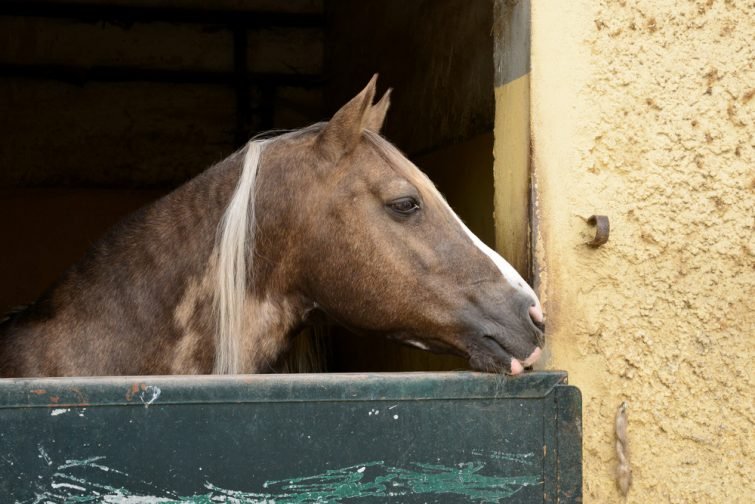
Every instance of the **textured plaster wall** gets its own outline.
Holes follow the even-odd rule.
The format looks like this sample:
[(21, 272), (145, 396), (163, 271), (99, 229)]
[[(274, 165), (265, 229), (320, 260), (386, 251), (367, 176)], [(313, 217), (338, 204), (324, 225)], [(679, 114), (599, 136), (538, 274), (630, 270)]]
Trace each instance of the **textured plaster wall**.
[[(535, 258), (550, 331), (549, 367), (566, 369), (583, 392), (585, 502), (617, 502), (621, 498), (615, 484), (614, 415), (621, 401), (628, 402), (629, 432), (634, 480), (627, 502), (750, 502), (755, 491), (755, 422), (753, 366), (755, 334), (755, 240), (753, 236), (755, 169), (753, 154), (755, 71), (755, 4), (750, 1), (699, 0), (573, 1), (540, 0), (532, 5), (532, 134), (535, 181)], [(612, 227), (610, 241), (598, 250), (584, 246), (592, 229), (582, 220), (594, 213), (609, 215)]]

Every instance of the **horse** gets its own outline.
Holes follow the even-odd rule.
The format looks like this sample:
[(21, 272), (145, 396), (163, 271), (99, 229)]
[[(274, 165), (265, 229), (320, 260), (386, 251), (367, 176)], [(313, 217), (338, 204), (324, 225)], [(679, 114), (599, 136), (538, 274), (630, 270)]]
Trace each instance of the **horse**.
[(536, 293), (504, 259), (480, 241), (456, 215), (430, 180), (380, 133), (390, 102), (390, 89), (374, 104), (377, 74), (366, 87), (325, 122), (275, 136), (254, 138), (238, 151), (116, 225), (36, 301), (0, 323), (0, 377), (275, 373), (298, 332), (320, 316), (360, 334), (380, 335), (429, 351), (461, 355), (476, 370), (517, 375), (540, 357), (544, 334), (543, 313)]

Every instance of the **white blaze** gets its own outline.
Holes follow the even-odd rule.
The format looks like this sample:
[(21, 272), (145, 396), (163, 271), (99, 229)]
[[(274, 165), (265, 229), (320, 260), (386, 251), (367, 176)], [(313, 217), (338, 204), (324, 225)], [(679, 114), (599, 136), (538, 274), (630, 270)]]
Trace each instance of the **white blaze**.
[(377, 133), (365, 129), (365, 136), (387, 155), (395, 165), (407, 164), (410, 172), (414, 172), (415, 177), (409, 177), (435, 195), (455, 219), (476, 247), (480, 250), (495, 264), (506, 280), (513, 288), (531, 297), (535, 307), (530, 309), (530, 315), (542, 321), (542, 308), (539, 300), (534, 291), (510, 264), (497, 253), (485, 244), (473, 233), (467, 227), (450, 206), (428, 177), (404, 156), (391, 144)]
[(442, 199), (448, 209), (473, 243), (479, 249), (496, 265), (509, 284), (517, 290), (525, 294), (530, 296), (538, 309), (542, 314), (542, 308), (539, 300), (533, 289), (529, 285), (510, 264), (497, 253), (478, 238), (464, 223), (445, 201), (445, 199)]

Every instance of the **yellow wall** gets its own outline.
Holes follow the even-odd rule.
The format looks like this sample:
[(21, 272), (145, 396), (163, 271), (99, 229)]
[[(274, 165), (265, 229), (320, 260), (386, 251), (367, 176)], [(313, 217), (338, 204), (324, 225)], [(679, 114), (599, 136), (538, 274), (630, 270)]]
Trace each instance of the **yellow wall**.
[[(751, 502), (755, 491), (755, 409), (754, 404), (755, 278), (753, 120), (755, 13), (752, 2), (715, 0), (551, 1), (532, 1), (531, 116), (536, 202), (535, 260), (549, 327), (548, 367), (566, 369), (583, 394), (585, 501), (599, 503), (621, 501), (615, 483), (614, 416), (619, 403), (627, 401), (634, 482), (627, 502)], [(598, 250), (584, 246), (592, 231), (583, 219), (595, 213), (609, 215), (612, 228), (609, 242)]]

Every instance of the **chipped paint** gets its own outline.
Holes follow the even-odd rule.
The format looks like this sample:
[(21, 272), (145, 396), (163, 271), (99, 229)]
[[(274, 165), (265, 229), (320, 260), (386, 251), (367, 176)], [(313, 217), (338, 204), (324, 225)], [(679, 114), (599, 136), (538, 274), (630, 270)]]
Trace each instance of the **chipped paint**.
[[(127, 473), (103, 465), (104, 457), (91, 457), (84, 459), (69, 460), (58, 466), (49, 485), (50, 490), (35, 495), (33, 502), (41, 503), (98, 502), (112, 504), (177, 504), (181, 503), (208, 504), (220, 502), (232, 502), (236, 504), (288, 503), (293, 504), (335, 503), (354, 498), (393, 498), (412, 495), (444, 496), (443, 500), (463, 498), (482, 504), (497, 503), (502, 499), (511, 497), (524, 488), (542, 483), (538, 474), (519, 476), (500, 476), (483, 474), (486, 464), (479, 462), (466, 462), (450, 466), (436, 464), (412, 463), (405, 467), (391, 466), (382, 461), (375, 461), (327, 471), (321, 474), (268, 481), (263, 484), (264, 492), (248, 492), (221, 488), (207, 481), (204, 486), (208, 492), (189, 496), (180, 496), (166, 489), (156, 488), (149, 494), (134, 492), (124, 487), (118, 487), (93, 479), (98, 473), (87, 472), (87, 478), (71, 473), (72, 468), (93, 468), (107, 472), (111, 471), (129, 477)], [(516, 457), (528, 458), (533, 454), (507, 454)], [(134, 481), (139, 487), (149, 483)]]
[(50, 416), (57, 416), (65, 413), (70, 412), (70, 408), (58, 408), (51, 410)]
[(42, 445), (38, 445), (38, 450), (39, 454), (38, 457), (44, 460), (48, 466), (52, 465), (52, 461), (50, 457)]
[[(204, 500), (176, 500), (176, 495), (158, 488), (156, 493), (161, 495), (138, 495), (120, 486), (102, 481), (97, 476), (107, 473), (119, 476), (121, 481), (127, 481), (135, 486), (147, 486), (155, 488), (152, 484), (132, 478), (125, 472), (102, 464), (106, 457), (102, 456), (94, 456), (82, 459), (68, 459), (63, 463), (56, 466), (50, 478), (49, 485), (50, 490), (35, 494), (32, 500), (19, 501), (15, 504), (32, 504), (43, 503), (47, 504), (94, 503), (130, 504), (131, 503), (148, 504), (178, 502), (189, 502), (204, 503)], [(52, 460), (40, 445), (39, 452), (45, 454), (48, 465), (53, 465)], [(38, 482), (38, 488), (44, 488), (45, 484)]]
[(496, 450), (473, 449), (471, 452), (474, 456), (484, 457), (493, 460), (503, 460), (525, 465), (533, 465), (535, 461), (534, 453), (531, 452), (527, 453), (508, 453)]
[[(129, 388), (126, 393), (125, 396), (126, 401), (131, 401), (135, 395), (139, 392), (140, 388), (140, 384), (136, 383), (133, 383)], [(144, 385), (141, 386), (144, 387)]]
[(86, 489), (84, 487), (72, 484), (66, 483), (52, 483), (51, 486), (55, 489), (64, 488), (76, 490), (81, 491), (85, 491)]
[[(136, 496), (110, 495), (101, 496), (101, 502), (108, 504), (167, 504), (179, 502), (188, 502), (186, 501), (177, 501), (171, 498), (166, 498), (142, 495)], [(207, 501), (201, 500), (199, 501), (190, 501), (198, 504), (203, 504)]]
[[(540, 373), (502, 382), (474, 372), (445, 375), (359, 375), (355, 377), (254, 377), (258, 384), (249, 388), (246, 377), (204, 377), (202, 385), (209, 393), (196, 394), (197, 378), (170, 377), (83, 379), (76, 384), (93, 405), (85, 409), (71, 393), (72, 383), (47, 378), (36, 383), (7, 383), (6, 400), (0, 408), (0, 443), (6, 447), (0, 455), (0, 495), (13, 495), (19, 504), (103, 502), (193, 502), (199, 504), (246, 502), (356, 502), (364, 492), (366, 500), (476, 503), (506, 501), (505, 492), (516, 492), (509, 501), (529, 499), (562, 489), (559, 478), (560, 443), (548, 445), (548, 459), (541, 458), (543, 397), (551, 414), (557, 412), (549, 395), (563, 392), (554, 386), (563, 381), (563, 373)], [(292, 417), (306, 405), (299, 425), (281, 430), (281, 419)], [(234, 432), (221, 409), (232, 414), (232, 418), (249, 418), (240, 431)], [(175, 442), (183, 433), (202, 432), (188, 445)], [(50, 428), (35, 430), (35, 436), (25, 436), (29, 423), (38, 421)], [(514, 488), (510, 477), (527, 476), (530, 483)], [(71, 409), (65, 416), (50, 418), (52, 408)], [(321, 458), (328, 446), (342, 446), (332, 457)], [(457, 400), (471, 399), (464, 402), (464, 415), (456, 419)], [(437, 418), (449, 420), (436, 425), (440, 431), (425, 429)], [(49, 405), (50, 393), (62, 397), (58, 406)], [(143, 407), (157, 394), (155, 384), (162, 392), (148, 410)], [(127, 402), (123, 397), (136, 381), (136, 391)], [(34, 395), (29, 390), (44, 388), (49, 394)], [(276, 413), (270, 422), (266, 417), (268, 410)], [(252, 452), (264, 458), (247, 459)], [(216, 464), (220, 455), (228, 464)], [(286, 450), (294, 451), (294, 464)], [(565, 462), (575, 464), (574, 455)]]
[(138, 396), (143, 404), (147, 408), (159, 398), (161, 394), (161, 389), (156, 386), (143, 386), (141, 392), (139, 392)]

